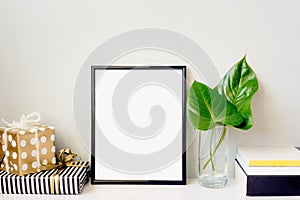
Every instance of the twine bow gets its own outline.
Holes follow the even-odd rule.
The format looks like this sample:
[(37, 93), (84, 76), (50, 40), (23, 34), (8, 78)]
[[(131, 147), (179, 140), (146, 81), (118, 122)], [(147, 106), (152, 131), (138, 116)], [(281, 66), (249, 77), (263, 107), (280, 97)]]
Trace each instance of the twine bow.
[(1, 119), (2, 122), (8, 126), (6, 127), (12, 128), (27, 129), (31, 126), (36, 125), (38, 125), (41, 119), (40, 114), (37, 112), (33, 112), (27, 115), (28, 116), (23, 115), (20, 117), (20, 121), (12, 121), (12, 123), (10, 123), (6, 122), (4, 119)]

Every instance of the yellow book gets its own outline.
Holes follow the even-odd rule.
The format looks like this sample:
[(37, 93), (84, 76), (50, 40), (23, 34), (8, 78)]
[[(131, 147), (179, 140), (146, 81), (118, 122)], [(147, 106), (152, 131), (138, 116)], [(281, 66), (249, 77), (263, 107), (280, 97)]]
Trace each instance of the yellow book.
[(250, 167), (300, 167), (300, 152), (297, 148), (291, 147), (238, 147), (238, 151), (237, 152), (238, 156), (244, 160), (248, 165)]

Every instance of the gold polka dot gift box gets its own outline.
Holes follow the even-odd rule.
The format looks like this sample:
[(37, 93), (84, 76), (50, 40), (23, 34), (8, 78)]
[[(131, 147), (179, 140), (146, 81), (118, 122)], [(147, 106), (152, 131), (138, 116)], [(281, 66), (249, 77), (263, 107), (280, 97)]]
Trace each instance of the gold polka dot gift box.
[(32, 173), (40, 172), (43, 165), (56, 164), (55, 151), (55, 131), (54, 127), (50, 126), (42, 125), (37, 125), (37, 122), (41, 119), (38, 113), (35, 112), (25, 117), (24, 114), (19, 122), (8, 123), (3, 120), (2, 121), (6, 123), (7, 127), (0, 127), (0, 139), (1, 145), (0, 152), (0, 164), (1, 162), (0, 169), (10, 173), (15, 174), (21, 176)]

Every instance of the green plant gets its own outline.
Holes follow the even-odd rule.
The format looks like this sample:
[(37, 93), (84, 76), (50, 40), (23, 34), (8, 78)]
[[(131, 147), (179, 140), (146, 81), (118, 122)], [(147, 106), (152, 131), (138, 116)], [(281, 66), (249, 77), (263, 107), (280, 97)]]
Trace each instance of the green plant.
[(223, 126), (223, 132), (214, 149), (213, 149), (211, 144), (210, 153), (210, 157), (203, 167), (205, 169), (210, 161), (213, 170), (214, 170), (213, 157), (224, 138), (227, 132), (227, 126), (228, 126), (243, 130), (247, 130), (251, 128), (253, 124), (253, 118), (251, 108), (252, 97), (258, 89), (258, 82), (255, 74), (246, 61), (246, 57), (245, 56), (231, 68), (215, 88), (212, 88), (200, 82), (194, 81), (190, 88), (187, 103), (187, 112), (188, 118), (193, 127), (199, 130), (203, 130), (203, 131), (212, 129), (217, 126)]

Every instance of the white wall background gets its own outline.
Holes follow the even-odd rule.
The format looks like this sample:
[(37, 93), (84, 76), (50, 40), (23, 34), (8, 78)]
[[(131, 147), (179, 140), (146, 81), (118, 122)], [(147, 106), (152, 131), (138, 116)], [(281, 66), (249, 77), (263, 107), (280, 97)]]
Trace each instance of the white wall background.
[[(57, 148), (70, 147), (85, 159), (89, 159), (88, 151), (82, 146), (75, 129), (72, 106), (73, 89), (79, 69), (90, 53), (99, 45), (114, 35), (134, 29), (148, 27), (168, 29), (185, 35), (198, 43), (204, 49), (214, 62), (221, 76), (226, 73), (230, 67), (246, 53), (249, 62), (258, 76), (260, 87), (254, 98), (253, 111), (255, 118), (255, 125), (250, 131), (244, 132), (231, 130), (231, 142), (234, 147), (236, 144), (253, 145), (291, 146), (300, 144), (300, 136), (298, 128), (300, 105), (299, 101), (300, 95), (299, 77), (300, 73), (299, 59), (300, 37), (300, 14), (298, 10), (300, 5), (299, 0), (238, 0), (216, 1), (192, 0), (181, 1), (173, 0), (134, 0), (126, 1), (108, 0), (104, 1), (94, 0), (87, 1), (83, 0), (28, 0), (24, 1), (8, 0), (0, 0), (0, 117), (9, 120), (18, 119), (21, 114), (37, 110), (42, 114), (43, 123), (55, 125), (57, 130)], [(122, 63), (176, 63), (177, 59), (147, 53), (142, 56), (132, 56), (122, 60)], [(195, 161), (194, 148), (191, 148), (189, 160), (189, 176), (195, 176)]]

